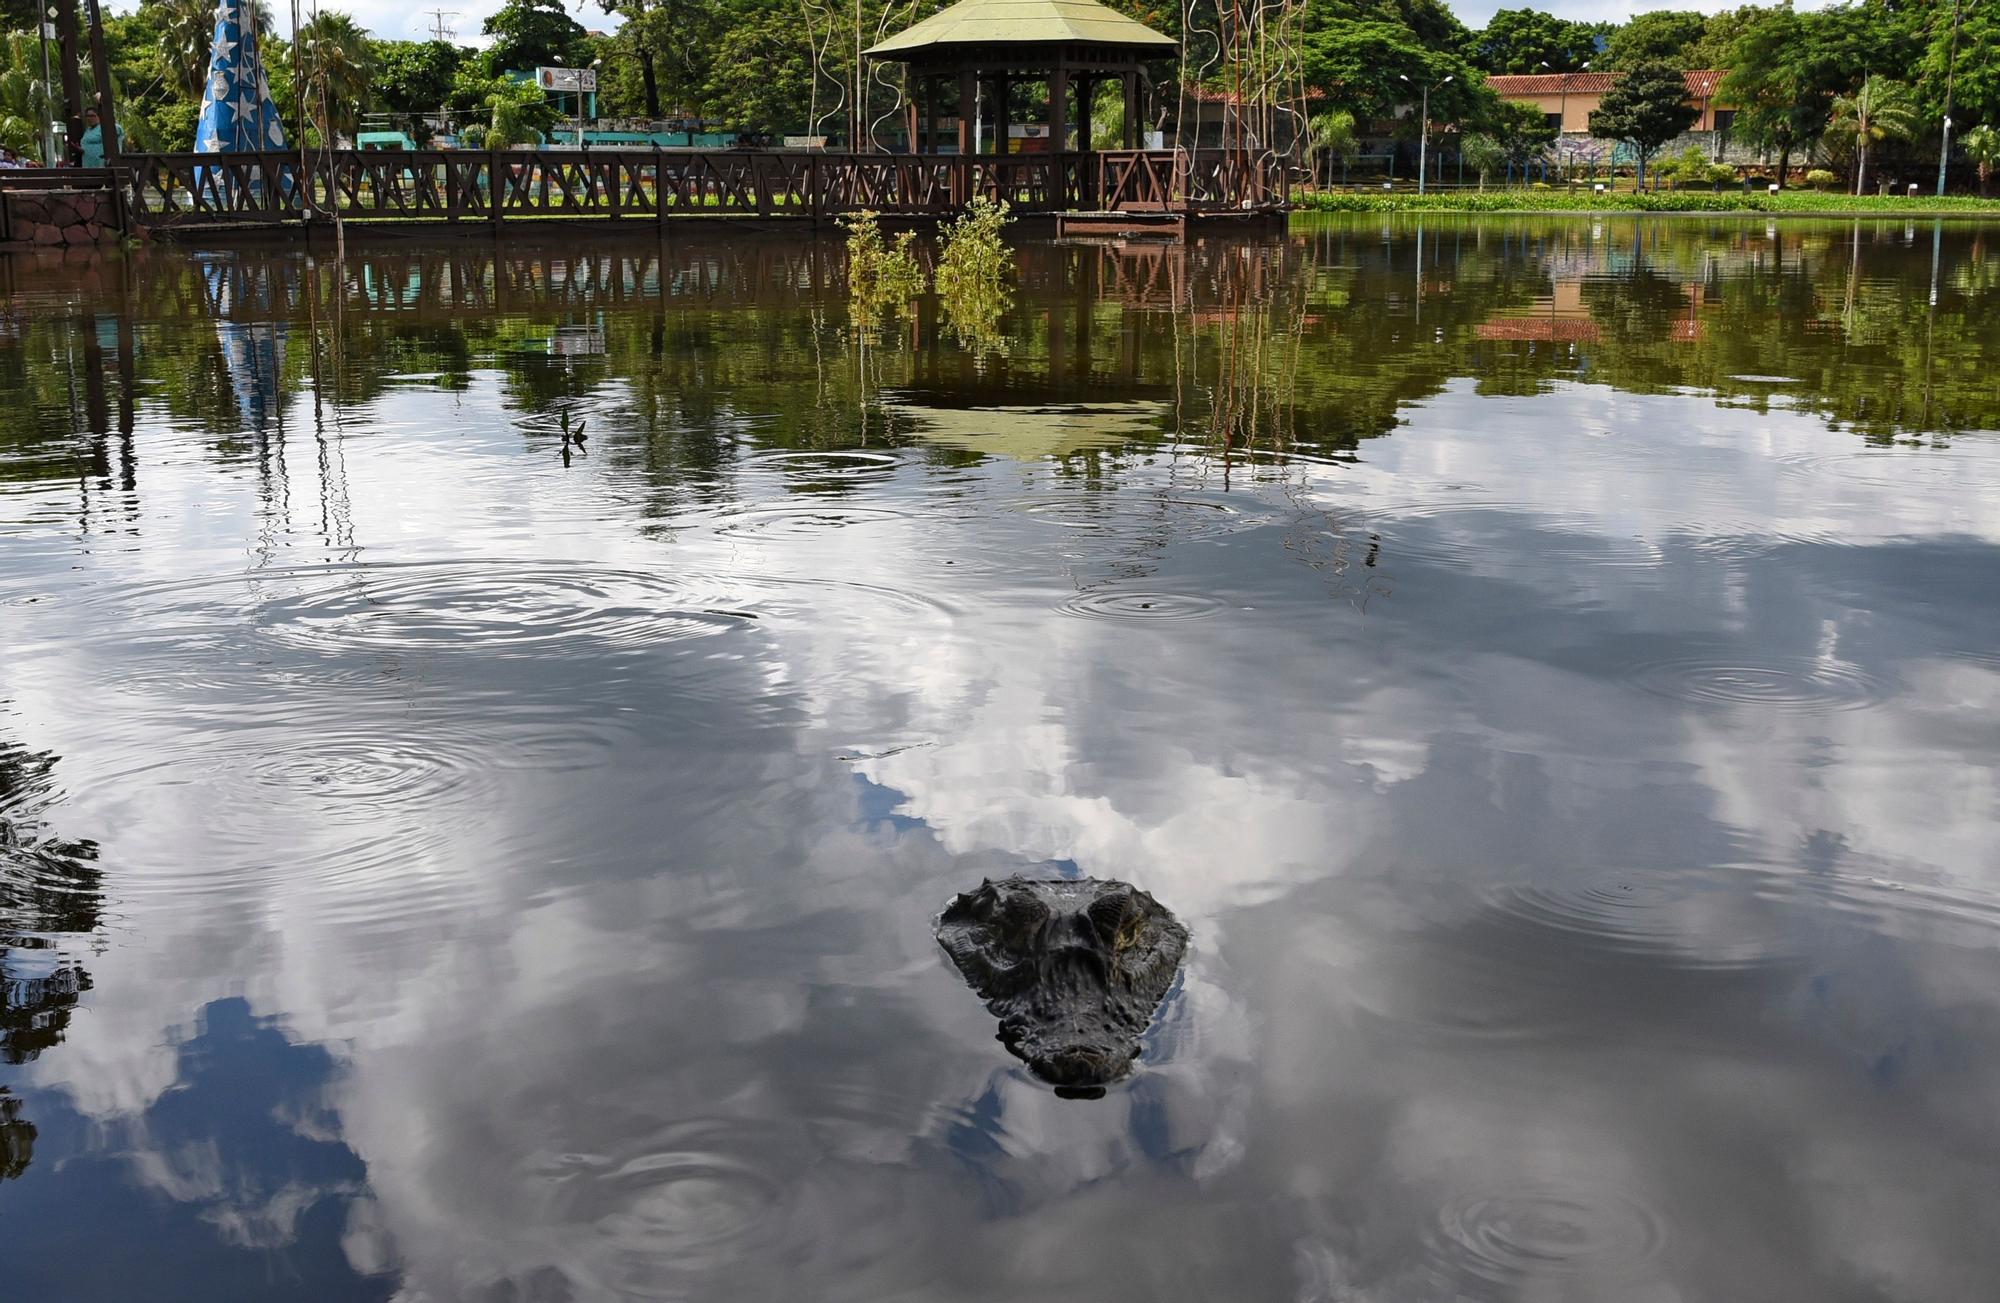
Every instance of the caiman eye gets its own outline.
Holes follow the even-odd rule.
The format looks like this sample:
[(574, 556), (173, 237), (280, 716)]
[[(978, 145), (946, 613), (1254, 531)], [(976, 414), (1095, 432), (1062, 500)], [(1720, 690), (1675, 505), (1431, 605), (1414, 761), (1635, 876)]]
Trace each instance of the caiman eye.
[(1045, 904), (1031, 896), (1013, 895), (1000, 900), (990, 919), (995, 937), (1010, 948), (1024, 953), (1033, 948), (1047, 925), (1049, 912)]
[(1087, 911), (1093, 925), (1104, 942), (1116, 950), (1130, 944), (1142, 915), (1130, 890), (1122, 886), (1101, 895), (1090, 904)]

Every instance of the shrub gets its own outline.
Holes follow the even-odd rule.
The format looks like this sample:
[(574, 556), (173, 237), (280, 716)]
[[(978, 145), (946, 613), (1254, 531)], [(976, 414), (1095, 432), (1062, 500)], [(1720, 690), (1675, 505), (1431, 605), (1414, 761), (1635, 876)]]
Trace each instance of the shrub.
[(1012, 260), (1001, 234), (1011, 220), (1008, 205), (981, 197), (973, 199), (963, 214), (942, 228), (935, 283), (945, 315), (965, 342), (985, 347), (998, 339), (998, 320), (1011, 300), (1007, 281), (1012, 270)]
[(1808, 171), (1805, 178), (1806, 184), (1810, 187), (1817, 190), (1830, 190), (1836, 185), (1838, 178), (1831, 170), (1816, 168)]
[(866, 320), (906, 302), (924, 292), (924, 275), (914, 253), (914, 232), (906, 231), (898, 234), (892, 247), (884, 243), (877, 214), (867, 210), (841, 220), (847, 232), (849, 302), (857, 317)]

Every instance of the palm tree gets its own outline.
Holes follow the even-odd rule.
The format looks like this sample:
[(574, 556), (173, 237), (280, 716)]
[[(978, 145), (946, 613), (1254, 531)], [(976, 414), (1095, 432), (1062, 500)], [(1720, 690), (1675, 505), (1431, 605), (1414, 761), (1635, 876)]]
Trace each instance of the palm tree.
[(163, 60), (174, 86), (189, 100), (199, 100), (211, 56), (216, 7), (207, 0), (150, 0), (149, 6), (156, 11), (156, 23), (161, 36)]
[(4, 60), (0, 60), (0, 142), (24, 156), (39, 155), (41, 143), (39, 124), (50, 120), (55, 112), (53, 98), (41, 77), (38, 45), (24, 34), (17, 33), (4, 36)]
[(1325, 160), (1327, 165), (1326, 179), (1330, 180), (1332, 158), (1350, 159), (1356, 151), (1358, 140), (1355, 119), (1351, 112), (1341, 109), (1330, 109), (1313, 116), (1308, 123), (1308, 141), (1315, 158)]
[(1981, 125), (1966, 132), (1959, 140), (1960, 147), (1976, 166), (1981, 196), (1987, 195), (1992, 174), (2000, 165), (2000, 130), (1990, 125)]
[(1857, 95), (1838, 97), (1834, 102), (1829, 132), (1844, 137), (1852, 132), (1856, 150), (1855, 195), (1863, 193), (1871, 143), (1885, 140), (1908, 140), (1917, 132), (1921, 119), (1910, 87), (1896, 81), (1866, 76)]
[(308, 117), (324, 145), (332, 146), (340, 135), (354, 133), (371, 86), (372, 57), (366, 33), (345, 13), (328, 10), (300, 26), (296, 35), (299, 75), (304, 85)]

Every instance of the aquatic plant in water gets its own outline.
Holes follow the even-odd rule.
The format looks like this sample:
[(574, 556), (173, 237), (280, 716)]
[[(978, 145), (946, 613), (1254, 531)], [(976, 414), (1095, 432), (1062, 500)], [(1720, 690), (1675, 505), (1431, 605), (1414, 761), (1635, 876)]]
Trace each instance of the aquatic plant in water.
[(876, 213), (865, 210), (841, 221), (847, 231), (848, 283), (851, 309), (858, 320), (869, 321), (925, 292), (925, 275), (914, 251), (914, 232), (900, 232), (892, 245), (885, 244)]
[(1011, 302), (1012, 256), (1001, 236), (1010, 220), (1008, 203), (979, 197), (972, 200), (965, 212), (940, 230), (940, 248), (934, 281), (945, 317), (963, 342), (976, 348), (990, 346), (999, 340), (998, 321)]

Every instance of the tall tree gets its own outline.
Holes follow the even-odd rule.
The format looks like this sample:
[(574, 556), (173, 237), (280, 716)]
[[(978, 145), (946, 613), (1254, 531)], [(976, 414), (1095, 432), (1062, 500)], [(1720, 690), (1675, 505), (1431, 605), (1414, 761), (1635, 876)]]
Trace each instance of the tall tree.
[(327, 9), (301, 25), (295, 36), (302, 97), (309, 119), (324, 144), (333, 145), (339, 136), (352, 136), (367, 105), (372, 75), (372, 54), (369, 39), (349, 15)]
[(1589, 115), (1591, 135), (1629, 144), (1637, 159), (1637, 184), (1643, 189), (1646, 162), (1665, 144), (1686, 131), (1700, 115), (1698, 110), (1687, 102), (1686, 81), (1681, 71), (1663, 62), (1639, 63), (1623, 75), (1604, 95), (1598, 108)]
[(1535, 160), (1542, 157), (1558, 136), (1558, 129), (1538, 105), (1517, 101), (1502, 100), (1485, 115), (1480, 129), (1493, 140), (1505, 162), (1524, 171)]
[(532, 72), (537, 66), (572, 65), (586, 35), (585, 29), (571, 18), (560, 0), (508, 0), (500, 10), (486, 20), (481, 30), (494, 39), (486, 54), (487, 70), (495, 75), (511, 72)]
[(1856, 93), (1835, 98), (1827, 138), (1831, 141), (1838, 140), (1852, 150), (1854, 157), (1854, 194), (1863, 194), (1872, 144), (1889, 140), (1907, 141), (1915, 136), (1921, 121), (1914, 94), (1908, 86), (1888, 78), (1868, 77)]
[(373, 99), (382, 109), (413, 118), (438, 111), (449, 100), (459, 67), (473, 57), (474, 51), (439, 40), (423, 41), (374, 41), (370, 43), (373, 69)]
[(620, 45), (629, 47), (629, 56), (640, 80), (644, 111), (649, 120), (661, 117), (661, 102), (659, 80), (655, 62), (654, 25), (647, 22), (648, 12), (658, 6), (645, 0), (599, 0), (600, 7), (608, 14), (615, 14), (621, 18), (621, 27), (615, 39)]
[(1740, 106), (1736, 129), (1752, 144), (1778, 153), (1778, 183), (1784, 185), (1793, 151), (1808, 149), (1824, 131), (1829, 109), (1818, 89), (1804, 22), (1789, 6), (1766, 11), (1739, 35), (1730, 50), (1728, 72), (1718, 88), (1718, 98)]
[(1611, 33), (1605, 51), (1604, 66), (1615, 69), (1631, 69), (1642, 63), (1664, 62), (1678, 68), (1689, 68), (1688, 56), (1690, 49), (1704, 34), (1706, 21), (1700, 13), (1682, 10), (1656, 10), (1637, 15)]
[(1568, 21), (1531, 8), (1497, 10), (1485, 29), (1475, 35), (1469, 48), (1473, 61), (1485, 72), (1499, 74), (1577, 71), (1596, 54), (1598, 31), (1595, 25)]
[[(1300, 40), (1306, 85), (1323, 92), (1329, 104), (1348, 109), (1362, 119), (1388, 119), (1418, 102), (1424, 86), (1428, 86), (1432, 121), (1465, 121), (1492, 99), (1475, 69), (1457, 54), (1429, 47), (1405, 24), (1382, 21), (1335, 21), (1308, 28)], [(1414, 113), (1407, 120), (1414, 129)]]
[(1989, 0), (1962, 0), (1956, 7), (1948, 0), (1940, 0), (1932, 6), (1917, 68), (1916, 87), (1925, 116), (1933, 120), (1943, 118), (1945, 86), (1950, 83), (1954, 120), (1963, 124), (1980, 123), (2000, 126), (2000, 7)]

